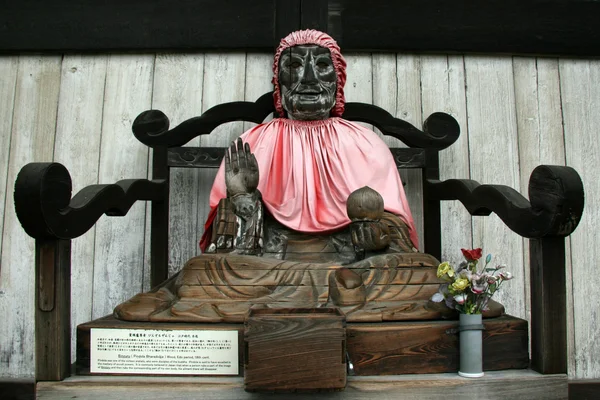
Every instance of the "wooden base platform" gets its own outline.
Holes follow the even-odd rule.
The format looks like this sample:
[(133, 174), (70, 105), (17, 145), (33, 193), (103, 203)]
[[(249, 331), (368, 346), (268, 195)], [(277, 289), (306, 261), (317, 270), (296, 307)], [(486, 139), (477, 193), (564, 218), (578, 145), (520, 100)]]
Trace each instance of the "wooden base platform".
[[(409, 400), (482, 400), (518, 399), (539, 400), (556, 400), (568, 398), (568, 384), (566, 375), (542, 375), (530, 370), (487, 372), (483, 378), (474, 379), (462, 378), (453, 373), (440, 374), (388, 376), (382, 377), (349, 377), (346, 389), (342, 392), (301, 394), (268, 394), (270, 400), (288, 399), (344, 399), (353, 400), (373, 398), (380, 400), (402, 399)], [(105, 399), (130, 400), (186, 400), (197, 399), (226, 400), (236, 399), (240, 400), (262, 398), (263, 394), (249, 393), (244, 391), (243, 377), (218, 378), (198, 377), (137, 377), (79, 376), (66, 379), (61, 382), (38, 382), (37, 387), (37, 400), (52, 400), (76, 398), (91, 400)]]
[[(356, 376), (366, 376), (457, 372), (459, 363), (458, 356), (458, 321), (417, 321), (411, 322), (367, 323), (346, 323), (346, 348)], [(528, 368), (529, 364), (527, 321), (508, 316), (484, 320), (485, 330), (483, 334), (484, 371)], [(152, 329), (218, 329), (237, 330), (240, 337), (238, 343), (243, 344), (244, 324), (206, 324), (131, 322), (121, 321), (109, 316), (78, 326), (77, 332), (77, 352), (76, 373), (80, 375), (89, 374), (90, 346), (90, 329), (97, 328)], [(243, 370), (245, 349), (240, 345), (239, 352), (240, 374)]]

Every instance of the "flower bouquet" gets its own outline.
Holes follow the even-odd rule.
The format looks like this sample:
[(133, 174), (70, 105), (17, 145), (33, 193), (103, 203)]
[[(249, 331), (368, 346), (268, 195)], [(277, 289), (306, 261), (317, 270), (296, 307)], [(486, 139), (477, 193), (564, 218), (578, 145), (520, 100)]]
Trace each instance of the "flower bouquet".
[(449, 283), (441, 285), (439, 291), (433, 295), (431, 300), (439, 303), (444, 301), (449, 308), (459, 311), (459, 325), (460, 339), (459, 343), (460, 355), (460, 367), (458, 375), (469, 378), (476, 378), (484, 375), (482, 367), (482, 331), (484, 327), (481, 313), (487, 310), (489, 300), (505, 281), (512, 279), (512, 275), (506, 271), (504, 265), (489, 267), (492, 257), (490, 253), (486, 256), (485, 263), (481, 266), (482, 248), (470, 250), (461, 249), (465, 260), (456, 267), (447, 262), (440, 263), (436, 275)]
[(444, 301), (449, 308), (455, 309), (462, 314), (480, 314), (487, 309), (489, 300), (505, 281), (512, 279), (512, 274), (504, 270), (506, 265), (498, 265), (494, 267), (489, 267), (492, 257), (491, 253), (487, 255), (482, 267), (479, 262), (482, 256), (482, 249), (478, 248), (473, 250), (461, 249), (465, 260), (456, 267), (452, 266), (449, 262), (444, 262), (439, 265), (436, 275), (449, 283), (441, 285), (439, 291), (432, 296), (431, 300), (438, 303)]

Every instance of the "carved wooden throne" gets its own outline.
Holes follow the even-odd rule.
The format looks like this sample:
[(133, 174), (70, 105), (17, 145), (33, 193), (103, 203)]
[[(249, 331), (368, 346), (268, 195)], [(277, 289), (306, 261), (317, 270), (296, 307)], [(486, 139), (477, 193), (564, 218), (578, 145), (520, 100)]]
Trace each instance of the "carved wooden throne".
[[(123, 180), (114, 184), (89, 186), (71, 198), (71, 178), (65, 167), (56, 163), (34, 163), (26, 165), (19, 173), (15, 188), (15, 205), (17, 214), (26, 232), (36, 240), (36, 380), (62, 380), (70, 373), (70, 242), (91, 228), (102, 215), (123, 217), (137, 200), (152, 201), (151, 248), (151, 280), (153, 288), (168, 278), (169, 172), (171, 168), (218, 168), (225, 148), (199, 148), (181, 147), (195, 137), (209, 134), (220, 124), (239, 120), (260, 123), (274, 111), (272, 93), (267, 93), (254, 102), (235, 102), (220, 105), (169, 130), (169, 120), (161, 111), (143, 112), (133, 123), (133, 132), (137, 139), (153, 149), (152, 179)], [(404, 142), (408, 147), (391, 149), (397, 163), (389, 168), (416, 168), (422, 170), (424, 221), (424, 251), (440, 259), (441, 254), (440, 201), (459, 200), (472, 215), (486, 216), (494, 212), (517, 234), (530, 239), (531, 301), (531, 368), (544, 374), (566, 373), (566, 332), (565, 237), (573, 232), (581, 217), (584, 200), (582, 183), (576, 171), (569, 167), (539, 166), (532, 173), (529, 184), (529, 200), (511, 188), (497, 185), (482, 185), (475, 181), (458, 179), (439, 181), (439, 151), (453, 144), (459, 136), (459, 126), (451, 116), (441, 113), (432, 114), (425, 122), (422, 131), (373, 105), (347, 102), (343, 118), (372, 124), (383, 132)], [(420, 323), (356, 324), (347, 326), (347, 353), (357, 375), (370, 375), (450, 371), (457, 368), (456, 321), (430, 321)], [(527, 368), (529, 363), (527, 321), (502, 317), (487, 321), (484, 337), (485, 369)], [(79, 328), (83, 344), (90, 328), (126, 323), (105, 319)], [(86, 373), (86, 349), (84, 343), (78, 351), (78, 372)], [(242, 331), (242, 325), (233, 328)]]

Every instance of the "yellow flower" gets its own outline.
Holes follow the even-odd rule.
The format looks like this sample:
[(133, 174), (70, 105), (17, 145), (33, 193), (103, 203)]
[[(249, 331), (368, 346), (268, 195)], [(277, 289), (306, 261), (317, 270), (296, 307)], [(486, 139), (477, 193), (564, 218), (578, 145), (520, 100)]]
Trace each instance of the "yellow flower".
[(441, 278), (451, 282), (453, 277), (455, 276), (455, 272), (451, 265), (447, 262), (443, 262), (438, 266), (437, 275), (438, 278)]
[(465, 278), (458, 278), (452, 283), (452, 287), (454, 290), (459, 292), (465, 290), (469, 285), (469, 280)]

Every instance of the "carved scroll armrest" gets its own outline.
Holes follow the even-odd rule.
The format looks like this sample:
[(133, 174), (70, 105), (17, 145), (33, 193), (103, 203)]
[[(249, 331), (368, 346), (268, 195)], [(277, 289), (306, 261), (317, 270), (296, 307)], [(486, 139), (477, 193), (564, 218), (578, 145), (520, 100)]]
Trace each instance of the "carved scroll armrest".
[(552, 236), (564, 237), (570, 235), (576, 228), (582, 216), (584, 204), (584, 195), (583, 184), (580, 177), (576, 171), (569, 167), (540, 165), (532, 172), (529, 183), (529, 200), (512, 188), (502, 185), (484, 185), (472, 180), (448, 180), (444, 181), (428, 180), (427, 187), (430, 193), (438, 200), (459, 200), (472, 215), (488, 215), (494, 211), (506, 224), (509, 228), (523, 237), (532, 238), (538, 238)]
[(200, 116), (186, 120), (173, 129), (169, 129), (170, 125), (169, 118), (160, 110), (150, 110), (142, 112), (135, 120), (132, 127), (135, 137), (142, 143), (152, 148), (161, 146), (172, 147), (182, 146), (197, 136), (209, 134), (218, 126), (225, 123), (235, 121), (247, 121), (259, 124), (271, 113), (275, 111), (273, 101), (273, 92), (267, 92), (254, 102), (239, 101), (220, 104), (209, 109)]
[(21, 169), (16, 179), (14, 197), (16, 214), (26, 232), (35, 239), (48, 238), (71, 239), (81, 235), (91, 228), (103, 214), (111, 216), (124, 216), (137, 200), (164, 201), (167, 195), (167, 183), (163, 180), (132, 179), (119, 181), (115, 184), (93, 185), (86, 187), (71, 198), (72, 182), (69, 172), (61, 163), (30, 163)]
[(399, 139), (410, 147), (438, 149), (440, 150), (448, 147), (454, 143), (459, 138), (460, 132), (460, 127), (458, 123), (451, 115), (440, 112), (433, 113), (424, 121), (422, 130), (405, 121), (393, 116), (388, 112), (378, 106), (361, 103), (351, 103), (346, 103), (343, 118), (355, 121), (359, 121), (375, 125), (379, 129), (385, 134)]

